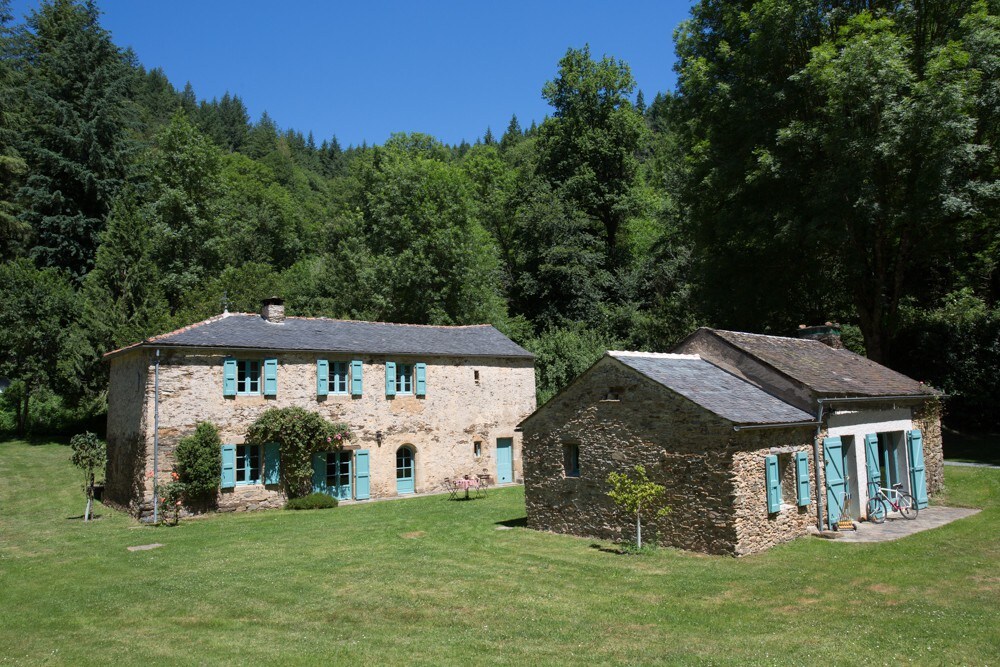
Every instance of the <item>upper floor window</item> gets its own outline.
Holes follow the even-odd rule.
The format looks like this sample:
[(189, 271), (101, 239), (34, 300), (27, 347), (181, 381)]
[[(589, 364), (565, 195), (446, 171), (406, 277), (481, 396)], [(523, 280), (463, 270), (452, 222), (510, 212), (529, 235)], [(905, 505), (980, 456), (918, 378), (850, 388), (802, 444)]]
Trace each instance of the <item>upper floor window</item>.
[(395, 389), (397, 394), (413, 394), (413, 389), (412, 377), (413, 373), (413, 366), (410, 364), (396, 363)]
[(329, 393), (340, 394), (346, 394), (348, 391), (348, 372), (349, 366), (347, 362), (343, 361), (335, 361), (330, 363), (329, 388)]
[(260, 394), (260, 362), (256, 360), (237, 360), (237, 395)]

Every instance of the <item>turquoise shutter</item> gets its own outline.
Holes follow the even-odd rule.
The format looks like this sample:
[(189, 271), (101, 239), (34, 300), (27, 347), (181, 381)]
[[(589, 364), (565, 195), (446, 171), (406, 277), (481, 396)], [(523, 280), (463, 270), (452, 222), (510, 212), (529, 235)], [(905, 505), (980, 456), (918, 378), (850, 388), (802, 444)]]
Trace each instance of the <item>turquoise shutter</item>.
[(387, 361), (385, 364), (385, 390), (386, 396), (395, 396), (396, 391), (395, 386), (396, 371), (394, 362)]
[(326, 492), (326, 476), (327, 452), (313, 453), (312, 460), (313, 476), (312, 474), (313, 493), (317, 492), (322, 493)]
[(328, 396), (329, 378), (329, 365), (328, 361), (324, 359), (317, 360), (317, 396)]
[(912, 430), (907, 432), (910, 474), (910, 491), (916, 502), (918, 508), (922, 509), (928, 506), (928, 497), (926, 485), (926, 477), (921, 430)]
[(235, 455), (236, 449), (235, 445), (222, 445), (221, 450), (222, 463), (221, 470), (221, 480), (220, 484), (221, 488), (233, 488), (235, 485)]
[(826, 484), (827, 512), (828, 528), (838, 523), (844, 512), (845, 501), (847, 493), (842, 440), (839, 436), (824, 438), (823, 448), (825, 468), (824, 468)]
[(264, 447), (264, 478), (263, 483), (266, 485), (275, 485), (280, 483), (280, 447), (278, 443), (267, 443)]
[(878, 439), (876, 434), (867, 434), (865, 437), (865, 447), (866, 467), (868, 482), (868, 493), (869, 497), (875, 496), (880, 484), (880, 466), (878, 454)]
[(351, 365), (351, 392), (352, 396), (362, 396), (363, 364), (361, 360), (352, 360)]
[(810, 500), (810, 491), (809, 472), (808, 457), (807, 453), (799, 451), (795, 455), (795, 459), (797, 483), (797, 502), (798, 506), (805, 506), (809, 504)]
[(359, 500), (370, 498), (369, 450), (359, 450), (355, 452), (355, 498)]
[(773, 455), (769, 455), (765, 457), (765, 463), (767, 503), (769, 513), (775, 513), (779, 511), (781, 499), (780, 492), (780, 485), (778, 473), (778, 463), (777, 456)]
[(276, 358), (269, 358), (264, 360), (264, 389), (263, 394), (266, 396), (276, 396), (277, 392), (277, 384), (278, 362)]
[(426, 396), (426, 363), (417, 363), (415, 366), (415, 385), (416, 383), (415, 394), (418, 396)]
[(224, 361), (224, 397), (235, 396), (237, 391), (237, 362), (235, 358), (227, 357)]

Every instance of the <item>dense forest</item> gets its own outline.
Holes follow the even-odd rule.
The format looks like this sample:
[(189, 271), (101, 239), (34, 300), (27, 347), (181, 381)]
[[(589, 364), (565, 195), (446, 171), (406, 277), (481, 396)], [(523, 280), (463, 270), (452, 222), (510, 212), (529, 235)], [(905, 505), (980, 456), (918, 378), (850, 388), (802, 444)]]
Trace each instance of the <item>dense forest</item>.
[(949, 392), (946, 421), (954, 427), (988, 429), (1000, 404), (1000, 210), (1000, 77), (1000, 0), (701, 0), (675, 32), (677, 89), (644, 96), (625, 61), (570, 47), (540, 92), (552, 109), (545, 121), (525, 127), (513, 116), (506, 128), (452, 146), (420, 133), (397, 134), (382, 145), (351, 146), (279, 126), (266, 114), (251, 120), (238, 93), (200, 100), (190, 84), (178, 91), (160, 69), (146, 69), (104, 29), (93, 1), (47, 0), (27, 17), (12, 17), (8, 0), (0, 0), (0, 376), (12, 382), (0, 396), (0, 430), (66, 430), (103, 419), (107, 372), (102, 353), (223, 311), (255, 311), (264, 296), (281, 294), (290, 314), (431, 324), (491, 323), (537, 355), (538, 395), (544, 401), (609, 348), (665, 351), (698, 325), (789, 335), (801, 323), (843, 322), (847, 346)]

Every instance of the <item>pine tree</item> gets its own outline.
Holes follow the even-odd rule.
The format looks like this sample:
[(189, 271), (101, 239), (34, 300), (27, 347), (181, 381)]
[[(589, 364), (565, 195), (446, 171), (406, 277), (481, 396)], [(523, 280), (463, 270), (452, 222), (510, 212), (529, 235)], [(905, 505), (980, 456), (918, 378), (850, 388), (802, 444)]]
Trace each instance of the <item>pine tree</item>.
[(483, 138), (483, 144), (489, 146), (495, 145), (496, 141), (493, 135), (490, 127), (487, 127), (486, 133)]
[(10, 32), (6, 26), (12, 17), (9, 7), (9, 0), (0, 0), (0, 252), (4, 258), (14, 255), (27, 231), (27, 225), (17, 218), (18, 210), (14, 201), (16, 190), (25, 172), (25, 163), (18, 153), (15, 145), (21, 119), (15, 110), (15, 90), (17, 83), (14, 70), (8, 62), (12, 48)]
[(513, 147), (523, 139), (523, 134), (518, 120), (516, 114), (512, 116), (506, 131), (502, 137), (500, 143), (500, 149), (503, 153)]
[(646, 108), (643, 91), (640, 89), (637, 94), (635, 106), (636, 110), (641, 114), (645, 114)]
[(26, 43), (25, 112), (32, 122), (25, 125), (21, 150), (30, 174), (18, 195), (23, 219), (32, 226), (35, 236), (32, 254), (41, 266), (62, 267), (79, 281), (92, 266), (100, 234), (114, 196), (123, 183), (133, 145), (128, 132), (136, 114), (132, 96), (134, 73), (126, 54), (112, 43), (110, 36), (99, 24), (97, 7), (92, 1), (50, 0), (29, 16)]
[(223, 96), (218, 106), (219, 125), (220, 125), (222, 142), (220, 146), (231, 152), (241, 151), (247, 139), (249, 120), (249, 114), (241, 98), (237, 95), (232, 95), (227, 91)]

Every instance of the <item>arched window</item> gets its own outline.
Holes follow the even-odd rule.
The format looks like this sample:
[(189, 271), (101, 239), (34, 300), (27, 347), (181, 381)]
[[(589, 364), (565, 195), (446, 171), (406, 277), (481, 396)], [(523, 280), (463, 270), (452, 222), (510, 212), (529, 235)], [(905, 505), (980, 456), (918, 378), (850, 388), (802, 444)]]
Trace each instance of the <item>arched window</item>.
[(410, 445), (404, 445), (399, 448), (396, 453), (396, 462), (397, 494), (403, 494), (414, 493), (415, 489), (414, 478), (414, 451)]

